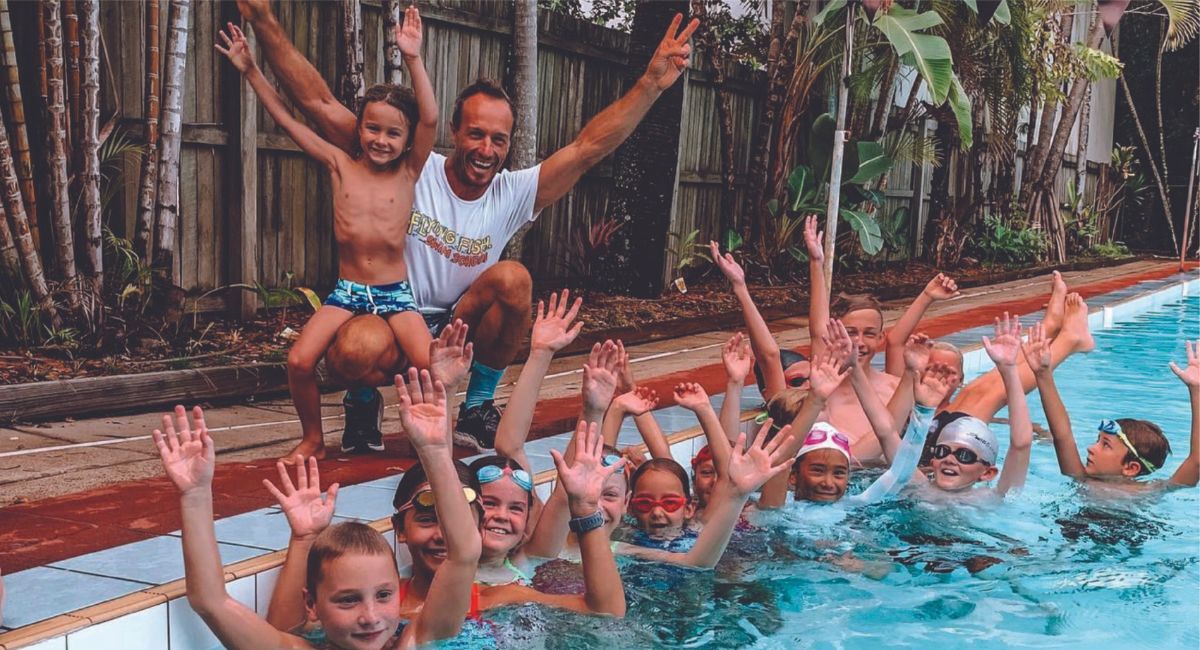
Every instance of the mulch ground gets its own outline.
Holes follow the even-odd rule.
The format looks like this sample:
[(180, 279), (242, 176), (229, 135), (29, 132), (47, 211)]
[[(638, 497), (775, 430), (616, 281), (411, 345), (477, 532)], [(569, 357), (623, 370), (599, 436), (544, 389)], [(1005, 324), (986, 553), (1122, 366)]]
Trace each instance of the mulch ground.
[[(175, 324), (143, 322), (138, 336), (130, 336), (119, 345), (100, 350), (90, 346), (25, 348), (0, 346), (0, 385), (254, 363), (279, 363), (285, 361), (288, 348), (310, 314), (304, 307), (290, 307), (285, 314), (278, 310), (252, 321), (239, 321), (214, 313), (188, 314)], [(589, 291), (574, 292), (585, 300), (580, 316), (591, 333), (603, 337), (603, 331), (734, 313), (739, 309), (724, 279), (713, 270), (690, 283), (685, 294), (671, 286), (661, 297), (649, 299), (607, 295)], [(878, 293), (892, 286), (921, 286), (938, 271), (922, 263), (898, 263), (870, 271), (835, 276), (835, 291), (850, 293)], [(795, 306), (802, 314), (807, 308), (808, 283), (775, 285), (751, 283), (751, 293), (760, 309)], [(988, 278), (1009, 268), (979, 266), (957, 270), (953, 276), (961, 282), (977, 278)], [(534, 298), (545, 297), (554, 287), (537, 288)]]

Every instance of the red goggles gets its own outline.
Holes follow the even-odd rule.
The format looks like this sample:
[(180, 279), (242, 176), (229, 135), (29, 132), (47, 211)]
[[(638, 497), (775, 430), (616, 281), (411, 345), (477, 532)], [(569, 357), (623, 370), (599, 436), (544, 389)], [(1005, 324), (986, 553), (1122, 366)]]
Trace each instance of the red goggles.
[(661, 507), (665, 512), (674, 513), (687, 505), (688, 501), (684, 496), (666, 496), (656, 500), (647, 496), (642, 496), (631, 499), (630, 504), (631, 509), (640, 514), (647, 514), (654, 510), (655, 507)]

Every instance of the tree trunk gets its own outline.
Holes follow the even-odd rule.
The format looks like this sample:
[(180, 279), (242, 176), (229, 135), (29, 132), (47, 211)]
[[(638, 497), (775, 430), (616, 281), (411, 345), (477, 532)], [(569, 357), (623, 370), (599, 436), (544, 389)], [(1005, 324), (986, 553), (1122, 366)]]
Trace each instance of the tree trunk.
[(342, 26), (342, 59), (343, 65), (340, 83), (340, 100), (352, 110), (356, 109), (359, 98), (364, 94), (364, 81), (363, 77), (364, 61), (362, 38), (362, 21), (360, 0), (342, 0), (341, 22)]
[(50, 173), (49, 183), (50, 193), (50, 215), (55, 236), (57, 262), (60, 278), (67, 293), (69, 306), (76, 312), (81, 306), (78, 291), (68, 186), (69, 180), (63, 57), (62, 25), (59, 16), (59, 0), (45, 0), (43, 5), (47, 34), (46, 38), (48, 79), (47, 131), (49, 140), (47, 163)]
[(395, 30), (401, 21), (400, 17), (402, 12), (400, 0), (384, 0), (383, 5), (385, 55), (384, 63), (385, 67), (384, 79), (388, 83), (402, 86), (403, 80), (402, 70), (403, 66), (402, 54), (395, 42)]
[(171, 0), (169, 7), (167, 49), (164, 73), (162, 117), (156, 203), (155, 250), (154, 264), (160, 274), (173, 279), (176, 220), (178, 216), (182, 97), (189, 23), (190, 0)]
[(1080, 116), (1079, 134), (1076, 155), (1076, 177), (1075, 186), (1079, 196), (1083, 197), (1086, 189), (1088, 158), (1088, 144), (1090, 136), (1090, 121), (1091, 105), (1094, 85), (1089, 82), (1084, 98)]
[[(99, 145), (98, 134), (100, 113), (99, 106), (99, 0), (80, 0), (82, 58), (81, 62), (82, 118), (80, 138), (83, 160), (83, 173), (81, 186), (84, 206), (85, 244), (89, 265), (91, 292), (99, 299), (103, 294), (103, 243), (101, 213)], [(103, 310), (96, 310), (97, 315)]]
[(141, 165), (137, 219), (134, 240), (135, 250), (144, 262), (153, 259), (153, 235), (155, 224), (155, 212), (159, 151), (158, 147), (159, 131), (160, 56), (159, 51), (159, 0), (145, 0), (146, 14), (145, 36), (146, 52), (145, 86), (146, 92), (144, 113), (146, 125), (146, 151)]
[(1149, 141), (1146, 135), (1126, 79), (1123, 70), (1119, 78), (1139, 140), (1146, 159), (1147, 166), (1150, 168), (1169, 229), (1172, 239), (1173, 248), (1178, 250), (1179, 246), (1174, 227), (1172, 210), (1167, 187), (1163, 178), (1160, 174), (1158, 166)]
[(761, 241), (765, 223), (764, 194), (774, 119), (783, 95), (784, 86), (778, 81), (783, 75), (779, 68), (791, 62), (791, 57), (782, 56), (785, 33), (783, 0), (774, 0), (772, 4), (771, 37), (766, 60), (767, 88), (754, 135), (754, 143), (751, 149), (751, 158), (747, 175), (748, 183), (744, 211), (749, 218), (751, 239)]
[[(513, 17), (513, 68), (514, 78), (512, 99), (515, 105), (515, 121), (517, 126), (512, 135), (510, 155), (511, 168), (516, 170), (529, 168), (537, 163), (537, 135), (538, 81), (537, 71), (538, 43), (537, 0), (516, 0)], [(519, 261), (523, 258), (524, 240), (533, 223), (526, 223), (520, 227), (505, 247), (505, 257)]]
[[(809, 58), (802, 67), (797, 58), (800, 52), (797, 44), (807, 18), (804, 11), (798, 7), (783, 46), (783, 53), (789, 57), (780, 63), (779, 70), (784, 76), (778, 80), (781, 97), (777, 110), (777, 116), (772, 124), (774, 141), (770, 146), (771, 154), (767, 170), (765, 192), (773, 196), (778, 195), (782, 190), (784, 181), (791, 170), (795, 152), (799, 150), (811, 122), (800, 119), (809, 114), (808, 97), (812, 85), (818, 78), (811, 73), (815, 63)], [(810, 50), (804, 50), (806, 55), (816, 54)]]
[(736, 228), (736, 187), (731, 98), (726, 84), (725, 61), (710, 23), (707, 18), (707, 8), (704, 0), (692, 0), (691, 5), (694, 17), (702, 21), (698, 40), (703, 48), (707, 62), (712, 72), (712, 81), (716, 97), (716, 109), (719, 129), (720, 169), (722, 184), (720, 191), (719, 223), (716, 237), (719, 242), (725, 232)]
[(892, 106), (894, 102), (894, 82), (898, 71), (899, 61), (897, 57), (893, 57), (880, 85), (880, 96), (869, 125), (870, 134), (869, 139), (878, 140), (887, 134)]
[(20, 254), (20, 263), (28, 285), (41, 310), (55, 327), (60, 326), (60, 320), (50, 295), (37, 246), (32, 237), (30, 223), (22, 199), (17, 171), (7, 133), (2, 120), (0, 120), (0, 180), (4, 210), (12, 223), (16, 247)]
[(48, 104), (48, 86), (47, 53), (47, 29), (45, 21), (44, 8), (40, 7), (34, 11), (38, 40), (37, 52), (38, 56), (38, 84), (39, 96), (43, 107)]
[(21, 287), (21, 274), (20, 259), (14, 241), (12, 232), (9, 227), (7, 219), (4, 214), (4, 210), (0, 207), (0, 270), (0, 277), (11, 283), (10, 286)]
[[(63, 23), (66, 52), (67, 79), (69, 100), (67, 105), (69, 118), (68, 131), (68, 143), (74, 153), (78, 153), (74, 148), (80, 144), (80, 134), (82, 127), (81, 108), (82, 104), (81, 91), (82, 78), (81, 73), (81, 47), (79, 19), (76, 0), (63, 0)], [(74, 161), (78, 164), (78, 158)]]
[[(5, 69), (5, 83), (9, 108), (9, 114), (13, 127), (13, 135), (12, 140), (17, 173), (28, 214), (34, 215), (34, 219), (29, 224), (35, 249), (40, 246), (40, 238), (36, 222), (36, 192), (34, 183), (31, 150), (28, 134), (19, 77), (19, 68), (13, 38), (10, 14), (8, 7), (8, 0), (0, 0), (0, 40), (2, 44), (3, 62)], [(45, 52), (39, 43), (38, 50)]]
[[(1055, 112), (1059, 104), (1044, 98), (1037, 129), (1037, 142), (1032, 146), (1027, 145), (1019, 197), (1018, 201), (1023, 205), (1027, 203), (1043, 168), (1053, 132)], [(1073, 12), (1064, 11), (1059, 14), (1059, 28), (1058, 39), (1063, 46), (1069, 41), (1072, 29)], [(1034, 135), (1031, 129), (1030, 138)]]
[[(664, 253), (668, 248), (668, 236), (673, 212), (683, 100), (687, 79), (683, 78), (664, 91), (634, 131), (615, 153), (613, 199), (610, 204), (613, 217), (624, 225), (614, 236), (605, 260), (607, 271), (603, 284), (610, 290), (642, 297), (659, 296), (663, 287)], [(660, 2), (642, 0), (637, 3), (629, 44), (629, 66), (625, 81), (626, 88), (634, 84), (662, 38), (662, 26), (669, 24), (676, 13), (683, 14), (686, 25), (689, 5), (683, 0)]]

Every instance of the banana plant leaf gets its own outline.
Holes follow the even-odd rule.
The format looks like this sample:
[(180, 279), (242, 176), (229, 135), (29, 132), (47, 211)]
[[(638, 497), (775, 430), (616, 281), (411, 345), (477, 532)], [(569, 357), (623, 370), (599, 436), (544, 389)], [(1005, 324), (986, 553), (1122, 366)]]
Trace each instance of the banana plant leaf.
[(943, 37), (917, 32), (942, 24), (942, 19), (935, 11), (919, 13), (894, 6), (888, 13), (879, 15), (873, 24), (887, 39), (904, 62), (916, 68), (927, 84), (934, 104), (940, 104), (946, 101), (951, 83), (952, 69), (952, 55), (948, 44)]
[(972, 113), (970, 100), (957, 77), (953, 76), (948, 102), (954, 113), (963, 150), (970, 149), (973, 142), (973, 136)]
[(840, 215), (857, 234), (862, 250), (869, 255), (876, 255), (882, 248), (883, 242), (882, 235), (879, 225), (872, 217), (864, 213), (843, 208), (838, 211)]
[(858, 165), (857, 170), (853, 176), (847, 182), (861, 184), (889, 171), (894, 163), (879, 143), (870, 141), (861, 141), (855, 144), (858, 156)]

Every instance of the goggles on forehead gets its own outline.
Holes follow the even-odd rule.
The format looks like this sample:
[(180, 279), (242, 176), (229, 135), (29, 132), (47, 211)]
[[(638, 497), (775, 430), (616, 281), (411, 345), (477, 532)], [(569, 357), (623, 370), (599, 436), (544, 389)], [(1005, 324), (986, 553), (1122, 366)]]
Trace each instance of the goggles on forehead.
[(533, 491), (533, 483), (531, 475), (525, 469), (513, 469), (509, 467), (501, 467), (494, 465), (486, 465), (479, 468), (476, 473), (478, 479), (481, 485), (497, 481), (505, 476), (509, 476), (515, 484), (527, 492)]
[(608, 467), (612, 466), (616, 464), (622, 460), (622, 456), (615, 454), (606, 454), (602, 457), (601, 462), (604, 467)]
[(660, 507), (665, 511), (669, 513), (674, 513), (687, 505), (688, 501), (684, 496), (670, 495), (657, 499), (647, 496), (635, 497), (629, 501), (631, 509), (640, 514), (647, 514), (654, 510), (655, 507)]
[(826, 441), (830, 440), (839, 447), (849, 454), (851, 447), (851, 443), (848, 437), (839, 432), (830, 432), (824, 429), (813, 429), (806, 437), (802, 446), (817, 445)]
[[(401, 506), (396, 510), (395, 514), (399, 515), (410, 509), (419, 508), (428, 510), (434, 508), (436, 503), (435, 495), (431, 489), (427, 488), (417, 492), (408, 502)], [(473, 503), (477, 500), (478, 496), (475, 490), (471, 487), (463, 486), (462, 489), (464, 497), (468, 503)]]
[(1098, 428), (1101, 432), (1117, 436), (1128, 449), (1149, 473), (1157, 470), (1156, 465), (1146, 460), (1138, 451), (1116, 421), (1110, 419), (1106, 419), (1101, 421)]
[(933, 447), (932, 453), (933, 457), (940, 459), (953, 455), (958, 462), (962, 464), (967, 464), (982, 463), (988, 465), (987, 461), (980, 458), (976, 452), (968, 448), (964, 447), (953, 449), (948, 445), (944, 444), (939, 444)]

